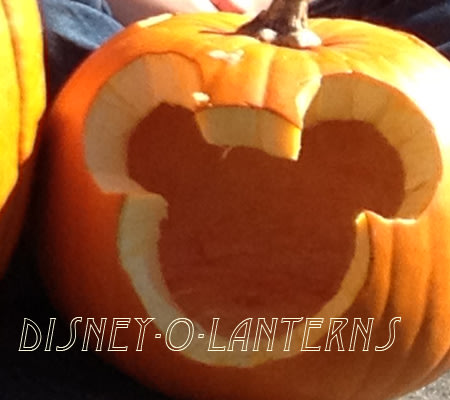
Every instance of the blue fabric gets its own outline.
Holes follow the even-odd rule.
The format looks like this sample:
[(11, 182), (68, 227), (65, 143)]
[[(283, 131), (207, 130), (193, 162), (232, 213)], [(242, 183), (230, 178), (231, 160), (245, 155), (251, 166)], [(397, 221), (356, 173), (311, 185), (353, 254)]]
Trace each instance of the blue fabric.
[(114, 34), (124, 27), (113, 18), (109, 7), (105, 0), (40, 0), (40, 5), (44, 27), (46, 50), (47, 77), (49, 93), (49, 99), (53, 98), (56, 93), (67, 78), (77, 65), (94, 50)]

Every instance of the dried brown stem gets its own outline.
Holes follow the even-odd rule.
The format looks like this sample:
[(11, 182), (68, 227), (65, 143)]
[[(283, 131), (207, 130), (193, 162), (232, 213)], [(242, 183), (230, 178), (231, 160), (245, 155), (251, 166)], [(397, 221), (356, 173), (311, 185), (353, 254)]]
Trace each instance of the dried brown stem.
[(317, 46), (321, 44), (321, 40), (315, 33), (308, 29), (308, 6), (309, 0), (273, 0), (270, 6), (267, 10), (263, 11), (253, 20), (239, 28), (237, 33), (255, 37), (263, 41), (282, 46), (297, 48), (305, 48)]

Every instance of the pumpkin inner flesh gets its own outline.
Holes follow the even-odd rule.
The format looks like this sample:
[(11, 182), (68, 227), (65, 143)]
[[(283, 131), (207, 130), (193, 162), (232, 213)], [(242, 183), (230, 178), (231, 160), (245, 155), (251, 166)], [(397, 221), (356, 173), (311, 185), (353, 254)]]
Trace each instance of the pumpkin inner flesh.
[[(161, 269), (162, 277), (172, 302), (188, 317), (208, 330), (214, 318), (220, 318), (218, 334), (228, 336), (237, 324), (246, 318), (286, 318), (315, 316), (337, 295), (355, 254), (355, 218), (367, 208), (389, 219), (395, 215), (404, 200), (404, 173), (400, 156), (371, 125), (360, 121), (327, 121), (303, 131), (301, 156), (298, 161), (271, 156), (261, 150), (247, 147), (225, 147), (206, 143), (191, 112), (180, 107), (161, 105), (140, 123), (130, 137), (128, 155), (129, 176), (149, 192), (160, 194), (167, 203), (167, 215), (160, 220), (158, 246), (151, 245)], [(260, 112), (262, 120), (267, 120), (267, 111), (235, 108), (229, 117), (246, 122), (245, 114)], [(211, 120), (203, 123), (213, 126), (216, 113), (211, 113)], [(271, 123), (261, 126), (270, 136)]]
[(236, 106), (230, 107), (218, 107), (210, 108), (200, 111), (195, 114), (196, 121), (205, 140), (209, 143), (218, 146), (247, 147), (261, 150), (270, 155), (287, 159), (297, 160), (300, 152), (301, 140), (301, 133), (299, 128), (273, 113), (257, 109), (245, 108)]

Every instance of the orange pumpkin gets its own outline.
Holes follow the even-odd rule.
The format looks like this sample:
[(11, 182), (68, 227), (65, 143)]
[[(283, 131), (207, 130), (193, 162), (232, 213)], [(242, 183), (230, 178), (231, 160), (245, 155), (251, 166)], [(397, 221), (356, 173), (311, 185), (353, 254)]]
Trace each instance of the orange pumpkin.
[[(450, 64), (429, 46), (409, 35), (357, 21), (316, 19), (308, 24), (321, 41), (302, 49), (287, 48), (234, 32), (248, 20), (245, 16), (221, 13), (158, 17), (138, 23), (126, 29), (89, 58), (66, 85), (51, 111), (48, 128), (48, 200), (43, 222), (42, 270), (52, 297), (66, 318), (106, 318), (102, 355), (139, 380), (175, 397), (207, 399), (282, 399), (323, 400), (388, 399), (424, 385), (448, 368), (450, 343), (450, 207), (450, 156), (448, 103), (438, 94), (450, 94)], [(139, 349), (140, 326), (133, 318), (155, 318), (147, 327)], [(107, 351), (109, 331), (115, 346), (128, 346), (126, 351)], [(114, 318), (127, 318), (118, 329), (112, 328)]]
[(0, 276), (4, 272), (21, 227), (27, 201), (32, 167), (30, 158), (34, 148), (37, 126), (45, 105), (45, 95), (42, 38), (39, 11), (35, 0), (5, 0), (0, 5), (0, 92), (2, 99), (0, 106), (0, 119), (1, 123), (0, 138)]

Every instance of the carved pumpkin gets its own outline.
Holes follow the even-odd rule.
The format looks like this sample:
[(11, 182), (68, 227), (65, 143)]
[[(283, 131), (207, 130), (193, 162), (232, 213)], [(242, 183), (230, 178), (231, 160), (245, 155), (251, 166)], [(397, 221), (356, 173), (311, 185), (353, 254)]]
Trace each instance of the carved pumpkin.
[[(262, 42), (248, 35), (233, 33), (248, 20), (245, 16), (223, 13), (159, 17), (129, 27), (88, 59), (67, 84), (52, 109), (48, 127), (48, 202), (43, 223), (42, 270), (55, 302), (67, 318), (106, 318), (102, 355), (139, 380), (175, 397), (211, 399), (387, 399), (426, 384), (448, 368), (450, 343), (450, 292), (449, 123), (448, 104), (436, 93), (450, 93), (450, 69), (447, 60), (413, 36), (355, 21), (312, 19), (309, 27), (323, 42), (299, 50)], [(134, 318), (152, 318), (139, 345), (140, 327)], [(113, 347), (128, 346), (127, 351), (107, 351), (109, 336)], [(117, 330), (112, 318), (127, 318)], [(395, 334), (389, 350), (384, 347)]]
[(0, 103), (0, 229), (0, 275), (3, 274), (20, 230), (27, 201), (32, 167), (30, 157), (34, 148), (37, 126), (45, 104), (45, 94), (41, 28), (38, 8), (35, 0), (5, 0), (0, 5), (0, 95), (2, 99)]

